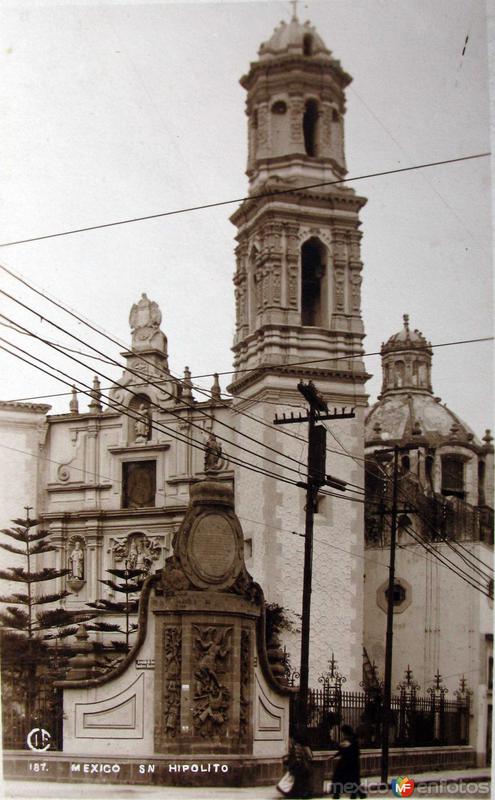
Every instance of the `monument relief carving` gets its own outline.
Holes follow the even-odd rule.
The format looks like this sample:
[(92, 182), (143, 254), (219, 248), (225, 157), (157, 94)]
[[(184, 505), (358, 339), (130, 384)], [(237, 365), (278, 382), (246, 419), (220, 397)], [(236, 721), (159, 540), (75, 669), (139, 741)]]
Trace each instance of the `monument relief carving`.
[(228, 675), (230, 667), (231, 644), (232, 627), (194, 626), (194, 636), (193, 651), (195, 662), (194, 676), (195, 680), (194, 703), (192, 712), (195, 732), (204, 737), (219, 736), (226, 732), (229, 717), (229, 710), (231, 694), (225, 683), (225, 679)]
[(164, 676), (163, 685), (163, 729), (165, 737), (169, 738), (177, 735), (180, 729), (181, 670), (182, 635), (180, 626), (168, 626), (163, 629), (163, 672)]
[(241, 646), (240, 663), (241, 667), (240, 686), (240, 739), (247, 739), (249, 732), (250, 704), (250, 686), (251, 664), (251, 637), (250, 632), (246, 629), (241, 630)]

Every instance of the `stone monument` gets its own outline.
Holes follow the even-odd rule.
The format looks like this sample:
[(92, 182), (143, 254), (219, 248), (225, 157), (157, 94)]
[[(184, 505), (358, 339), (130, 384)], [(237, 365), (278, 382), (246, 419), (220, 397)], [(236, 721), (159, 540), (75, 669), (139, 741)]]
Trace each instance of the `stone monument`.
[[(263, 592), (247, 572), (244, 562), (242, 529), (233, 509), (233, 494), (230, 488), (207, 473), (207, 479), (192, 485), (189, 509), (173, 541), (173, 553), (162, 568), (146, 580), (140, 602), (138, 639), (126, 658), (108, 673), (95, 677), (94, 670), (81, 679), (81, 658), (78, 662), (77, 680), (68, 679), (60, 684), (64, 690), (64, 754), (118, 763), (130, 782), (139, 782), (149, 765), (154, 783), (232, 785), (272, 783), (279, 778), (288, 743), (290, 689), (280, 683), (272, 673), (266, 654)], [(117, 779), (111, 770), (107, 780)], [(138, 774), (138, 765), (145, 771)]]

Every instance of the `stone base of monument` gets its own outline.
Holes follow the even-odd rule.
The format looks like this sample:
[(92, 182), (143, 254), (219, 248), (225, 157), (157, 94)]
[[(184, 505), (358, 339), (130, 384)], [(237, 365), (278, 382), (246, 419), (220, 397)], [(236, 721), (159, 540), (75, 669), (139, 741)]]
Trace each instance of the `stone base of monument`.
[(244, 561), (242, 529), (233, 509), (233, 491), (220, 481), (208, 479), (192, 486), (189, 510), (173, 542), (173, 555), (167, 559), (164, 568), (146, 580), (140, 597), (138, 638), (129, 654), (109, 672), (98, 676), (86, 633), (79, 636), (81, 651), (71, 659), (67, 680), (59, 682), (64, 696), (63, 754), (48, 754), (45, 768), (30, 766), (34, 755), (7, 757), (7, 773), (22, 772), (18, 777), (34, 776), (68, 780), (93, 780), (176, 785), (237, 786), (275, 784), (282, 775), (282, 760), (288, 749), (290, 695), (295, 691), (280, 683), (272, 671), (266, 652), (264, 593), (247, 572)]
[(37, 754), (21, 751), (4, 751), (3, 766), (4, 778), (8, 780), (42, 780), (60, 782), (130, 784), (142, 785), (232, 787), (273, 785), (277, 783), (284, 771), (282, 758), (264, 758), (226, 756), (222, 757), (210, 754), (198, 754), (194, 759), (153, 756), (146, 758), (106, 758), (69, 756), (62, 753), (41, 752)]

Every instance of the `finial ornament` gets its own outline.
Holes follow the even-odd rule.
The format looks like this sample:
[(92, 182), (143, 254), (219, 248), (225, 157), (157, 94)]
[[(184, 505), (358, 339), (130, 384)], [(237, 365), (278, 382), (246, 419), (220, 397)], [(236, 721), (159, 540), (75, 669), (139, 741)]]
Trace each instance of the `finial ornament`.
[(193, 386), (191, 376), (191, 371), (187, 365), (184, 369), (184, 377), (182, 383), (182, 392), (181, 399), (187, 402), (193, 401), (193, 397), (192, 390)]
[(408, 314), (404, 314), (403, 317), (404, 326), (407, 331), (409, 330), (409, 316)]
[(291, 21), (298, 21), (297, 10), (297, 8), (298, 0), (290, 0), (290, 2), (292, 6), (292, 16)]
[(70, 413), (75, 415), (79, 413), (79, 409), (77, 391), (75, 384), (74, 386), (73, 384), (71, 392), (71, 398), (69, 406)]
[(491, 430), (486, 428), (485, 432), (485, 436), (484, 434), (483, 440), (487, 445), (491, 445), (492, 441), (493, 443), (493, 438), (491, 434)]
[(90, 413), (99, 413), (103, 410), (101, 402), (101, 388), (99, 380), (97, 376), (94, 376), (92, 388), (90, 392), (91, 401), (89, 405), (89, 409)]
[(214, 373), (214, 380), (210, 391), (212, 400), (221, 400), (221, 388), (219, 382), (219, 377), (218, 373)]

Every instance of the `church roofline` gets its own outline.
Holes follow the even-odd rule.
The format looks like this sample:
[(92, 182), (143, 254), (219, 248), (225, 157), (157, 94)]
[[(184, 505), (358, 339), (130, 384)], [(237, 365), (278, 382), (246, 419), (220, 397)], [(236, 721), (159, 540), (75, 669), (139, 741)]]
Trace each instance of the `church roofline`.
[(7, 409), (17, 411), (22, 411), (34, 413), (43, 413), (47, 414), (52, 407), (52, 406), (47, 404), (25, 403), (18, 401), (6, 401), (0, 400), (0, 409)]

